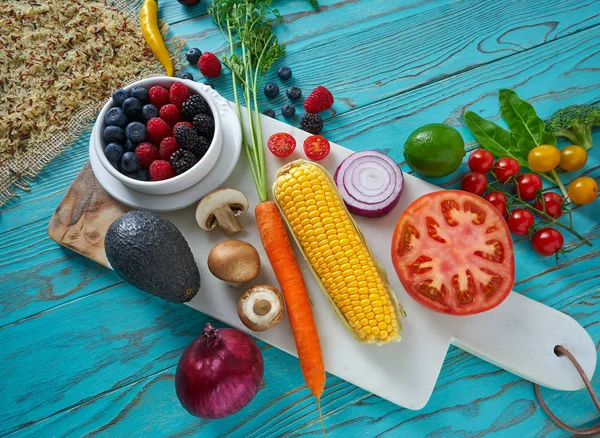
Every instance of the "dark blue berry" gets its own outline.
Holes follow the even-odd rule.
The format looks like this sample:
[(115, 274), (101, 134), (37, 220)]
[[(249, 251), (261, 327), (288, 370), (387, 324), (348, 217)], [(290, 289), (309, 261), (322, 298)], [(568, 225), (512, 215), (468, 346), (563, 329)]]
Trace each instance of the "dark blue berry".
[(295, 108), (294, 106), (290, 104), (287, 104), (283, 106), (281, 112), (284, 117), (289, 118), (293, 117), (295, 113)]
[(135, 172), (140, 169), (140, 165), (139, 160), (137, 156), (134, 152), (125, 152), (121, 159), (121, 168), (124, 173), (131, 173)]
[(192, 74), (188, 72), (184, 72), (180, 74), (180, 78), (183, 79), (193, 80), (194, 79)]
[(139, 100), (142, 105), (145, 105), (148, 101), (148, 90), (145, 88), (141, 86), (137, 86), (131, 89), (131, 97), (133, 97)]
[(264, 89), (264, 93), (267, 98), (271, 98), (275, 97), (279, 93), (279, 89), (278, 85), (272, 82), (270, 82), (265, 85)]
[(106, 146), (104, 152), (108, 160), (115, 163), (119, 160), (120, 160), (123, 154), (123, 147), (119, 144), (115, 143), (111, 143)]
[(104, 139), (106, 143), (114, 143), (123, 144), (126, 138), (125, 131), (121, 128), (117, 126), (107, 126), (104, 130)]
[(140, 169), (133, 174), (133, 178), (134, 178), (141, 181), (149, 181), (150, 179), (149, 175), (149, 171), (145, 169)]
[(297, 87), (291, 87), (286, 90), (286, 94), (289, 99), (293, 101), (297, 100), (298, 99), (302, 96), (302, 94), (301, 90)]
[(143, 106), (142, 111), (142, 118), (146, 121), (150, 120), (151, 118), (158, 117), (159, 112), (155, 106), (151, 104), (148, 104)]
[(289, 80), (292, 76), (292, 71), (289, 67), (285, 66), (284, 66), (280, 68), (278, 72), (278, 75), (281, 80)]
[(186, 56), (186, 60), (192, 65), (197, 65), (202, 53), (198, 48), (192, 48), (187, 51)]
[(119, 107), (114, 107), (109, 109), (105, 115), (104, 119), (106, 126), (117, 126), (123, 128), (127, 127), (128, 119), (123, 110)]
[(129, 97), (123, 102), (122, 107), (127, 117), (131, 120), (136, 120), (142, 117), (142, 104), (138, 99), (133, 97)]
[(269, 117), (274, 118), (275, 118), (275, 111), (273, 109), (269, 108), (268, 108), (264, 110), (263, 109), (263, 114)]
[(135, 152), (135, 148), (137, 147), (137, 144), (132, 143), (131, 140), (127, 139), (126, 139), (123, 145), (124, 151), (127, 152)]
[(129, 140), (134, 144), (143, 142), (146, 138), (147, 134), (146, 126), (142, 123), (135, 121), (137, 122), (132, 122), (127, 125), (126, 130), (126, 135)]
[(113, 101), (116, 106), (121, 106), (126, 99), (130, 96), (129, 91), (125, 89), (118, 89), (112, 94)]
[(211, 83), (207, 82), (204, 82), (204, 84), (208, 86), (213, 89), (214, 89), (214, 87)]

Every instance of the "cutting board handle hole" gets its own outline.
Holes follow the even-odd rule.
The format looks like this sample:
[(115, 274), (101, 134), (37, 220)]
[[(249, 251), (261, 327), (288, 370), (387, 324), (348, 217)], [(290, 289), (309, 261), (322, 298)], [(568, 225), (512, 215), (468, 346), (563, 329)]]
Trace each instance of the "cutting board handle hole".
[(561, 351), (561, 347), (560, 345), (556, 345), (554, 348), (554, 354), (559, 357), (563, 356), (563, 353)]

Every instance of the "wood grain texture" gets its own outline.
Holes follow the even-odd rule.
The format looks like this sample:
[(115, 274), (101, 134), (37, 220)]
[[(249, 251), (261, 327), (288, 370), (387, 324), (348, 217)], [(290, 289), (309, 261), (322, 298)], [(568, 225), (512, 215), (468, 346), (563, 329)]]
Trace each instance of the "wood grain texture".
[[(261, 343), (266, 361), (265, 387), (249, 407), (233, 417), (209, 423), (190, 417), (178, 406), (173, 389), (173, 371), (179, 353), (199, 332), (207, 317), (184, 306), (175, 306), (147, 296), (120, 281), (114, 273), (52, 243), (46, 234), (48, 220), (87, 159), (87, 133), (67, 152), (59, 157), (31, 184), (33, 190), (0, 211), (0, 370), (5, 375), (0, 396), (0, 435), (13, 432), (23, 436), (81, 436), (88, 434), (111, 436), (266, 436), (319, 434), (318, 418), (295, 359)], [(458, 127), (472, 149), (474, 140), (463, 127), (462, 114), (466, 108), (498, 120), (497, 89), (510, 86), (532, 101), (543, 117), (567, 103), (600, 103), (599, 5), (592, 1), (547, 2), (546, 8), (537, 2), (508, 2), (504, 13), (494, 1), (458, 2), (321, 1), (328, 8), (319, 15), (312, 13), (304, 0), (278, 2), (286, 19), (276, 32), (289, 43), (286, 61), (294, 70), (294, 84), (306, 89), (320, 83), (331, 87), (337, 98), (335, 112), (327, 115), (326, 136), (354, 150), (377, 147), (402, 162), (401, 147), (411, 130), (430, 121), (444, 121)], [(536, 404), (530, 384), (454, 348), (450, 350), (431, 402), (420, 412), (407, 411), (330, 376), (323, 401), (325, 425), (329, 436), (566, 436), (551, 423)], [(593, 248), (578, 248), (557, 266), (552, 260), (539, 258), (522, 239), (514, 246), (519, 267), (516, 290), (571, 315), (587, 328), (594, 339), (600, 339), (600, 287), (598, 210), (592, 205), (577, 210), (575, 226), (594, 242)], [(201, 6), (185, 9), (174, 1), (163, 1), (160, 7), (175, 32), (187, 38), (190, 46), (217, 51), (223, 44)], [(585, 392), (565, 393), (543, 390), (551, 408), (573, 425), (583, 425), (596, 418)], [(593, 149), (585, 173), (600, 180), (600, 149)], [(456, 187), (458, 176), (432, 181), (450, 187)], [(228, 76), (213, 82), (219, 91), (228, 90)]]

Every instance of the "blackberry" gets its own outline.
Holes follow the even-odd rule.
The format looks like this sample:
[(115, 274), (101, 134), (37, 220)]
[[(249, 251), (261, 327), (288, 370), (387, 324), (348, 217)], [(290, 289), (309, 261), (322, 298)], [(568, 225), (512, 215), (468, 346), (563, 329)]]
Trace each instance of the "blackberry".
[(177, 127), (175, 134), (175, 138), (177, 143), (182, 149), (187, 150), (194, 154), (198, 159), (202, 158), (208, 149), (210, 144), (207, 139), (198, 135), (195, 130), (184, 125)]
[(210, 109), (209, 105), (203, 97), (199, 95), (192, 95), (184, 102), (182, 108), (181, 112), (184, 118), (191, 122), (196, 115), (201, 114), (212, 115)]
[(213, 118), (204, 114), (199, 114), (194, 117), (193, 122), (193, 126), (196, 131), (199, 135), (207, 138), (208, 139), (212, 139), (214, 132), (215, 125)]
[(172, 154), (170, 158), (170, 162), (177, 175), (184, 173), (196, 164), (198, 160), (194, 154), (186, 150), (180, 149)]
[(321, 117), (317, 114), (306, 113), (302, 117), (300, 123), (300, 127), (304, 130), (312, 134), (319, 134), (323, 128), (323, 121)]

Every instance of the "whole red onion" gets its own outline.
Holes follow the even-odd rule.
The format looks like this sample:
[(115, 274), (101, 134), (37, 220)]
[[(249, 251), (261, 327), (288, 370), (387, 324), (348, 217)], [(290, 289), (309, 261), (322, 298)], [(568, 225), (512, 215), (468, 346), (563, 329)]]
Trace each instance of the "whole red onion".
[(236, 329), (217, 329), (208, 322), (200, 336), (187, 347), (179, 361), (175, 378), (176, 393), (182, 405), (190, 414), (207, 419), (221, 418), (237, 412), (247, 405), (255, 397), (263, 380), (264, 366), (261, 352), (254, 340), (248, 335)]
[(185, 6), (193, 6), (198, 4), (201, 0), (178, 0), (179, 3)]

